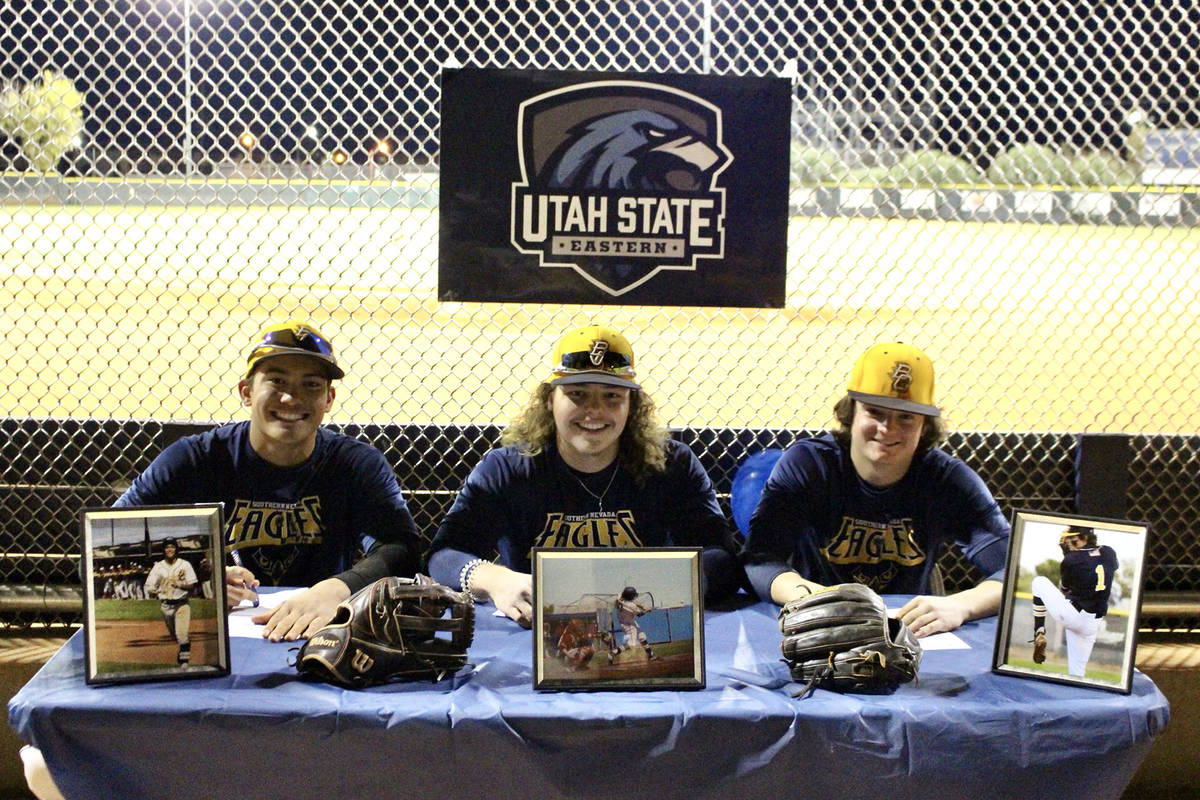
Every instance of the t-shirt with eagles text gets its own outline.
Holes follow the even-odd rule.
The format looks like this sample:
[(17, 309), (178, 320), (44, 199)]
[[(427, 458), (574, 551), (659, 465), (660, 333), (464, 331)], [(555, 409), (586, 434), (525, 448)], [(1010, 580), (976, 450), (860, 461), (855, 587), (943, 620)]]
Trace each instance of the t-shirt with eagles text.
[[(430, 547), (429, 571), (434, 580), (458, 590), (461, 568), (473, 558), (499, 553), (499, 563), (520, 573), (530, 573), (532, 548), (632, 548), (674, 546), (692, 546), (727, 551), (731, 549), (728, 528), (710, 479), (691, 450), (678, 441), (668, 440), (666, 470), (652, 474), (639, 486), (632, 473), (616, 464), (591, 475), (570, 469), (551, 443), (535, 456), (523, 455), (515, 445), (490, 451), (472, 471), (439, 528)], [(728, 585), (729, 576), (709, 575), (710, 586)]]
[(798, 441), (786, 450), (774, 467), (750, 522), (743, 556), (749, 581), (761, 598), (769, 601), (771, 582), (788, 568), (822, 585), (852, 582), (865, 584), (879, 593), (910, 594), (929, 593), (932, 570), (947, 547), (954, 545), (988, 578), (1002, 580), (1011, 528), (982, 479), (964, 462), (934, 447), (916, 457), (903, 479), (885, 489), (872, 486), (857, 476), (848, 449), (828, 434)]
[[(248, 420), (182, 438), (165, 448), (115, 503), (115, 507), (222, 502), (224, 507), (226, 553), (236, 549), (244, 564), (264, 585), (308, 587), (327, 577), (340, 577), (352, 592), (387, 574), (413, 574), (419, 565), (419, 547), (416, 527), (392, 469), (378, 450), (367, 444), (323, 428), (318, 429), (313, 452), (305, 462), (294, 467), (278, 467), (257, 456), (249, 442)], [(382, 546), (389, 557), (380, 562), (364, 560), (362, 569), (353, 568), (356, 556)]]

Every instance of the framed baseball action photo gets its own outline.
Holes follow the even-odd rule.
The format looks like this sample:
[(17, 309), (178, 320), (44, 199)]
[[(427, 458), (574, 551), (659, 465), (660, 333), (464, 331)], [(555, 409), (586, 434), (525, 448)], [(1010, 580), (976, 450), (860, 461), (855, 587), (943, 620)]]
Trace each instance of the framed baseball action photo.
[(222, 534), (222, 504), (90, 509), (81, 512), (86, 678), (89, 685), (218, 676), (230, 672)]
[(533, 639), (534, 688), (540, 690), (630, 690), (701, 689), (705, 686), (702, 595), (700, 587), (700, 548), (647, 548), (635, 550), (534, 548), (533, 555), (534, 610)]
[(1019, 510), (1014, 513), (1004, 588), (992, 666), (995, 673), (1085, 686), (1127, 694), (1131, 692), (1148, 525), (1138, 522)]

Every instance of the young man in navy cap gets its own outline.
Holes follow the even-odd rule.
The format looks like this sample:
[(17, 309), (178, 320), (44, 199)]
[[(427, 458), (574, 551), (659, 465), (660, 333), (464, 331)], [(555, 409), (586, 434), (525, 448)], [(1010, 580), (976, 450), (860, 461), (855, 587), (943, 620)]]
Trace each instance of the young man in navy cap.
[[(257, 596), (252, 588), (262, 584), (310, 587), (252, 618), (264, 627), (264, 636), (278, 642), (309, 636), (330, 620), (339, 602), (380, 577), (415, 574), (421, 553), (416, 528), (394, 474), (381, 453), (369, 445), (320, 427), (336, 396), (332, 382), (344, 377), (329, 340), (306, 321), (292, 320), (266, 326), (248, 355), (246, 371), (237, 388), (242, 405), (249, 409), (251, 419), (178, 440), (163, 451), (116, 502), (116, 507), (224, 502), (226, 549), (245, 565), (226, 569), (227, 596), (230, 606)], [(61, 798), (39, 750), (26, 744), (21, 751), (27, 783), (38, 798)], [(180, 663), (186, 659), (186, 645), (181, 643)], [(361, 551), (367, 554), (354, 564), (354, 556)]]
[[(938, 408), (933, 403), (934, 373), (929, 357), (915, 347), (900, 343), (883, 343), (870, 348), (854, 365), (846, 395), (834, 406), (839, 430), (792, 444), (775, 465), (751, 520), (743, 555), (747, 574), (758, 596), (781, 605), (835, 583), (858, 582), (880, 593), (917, 594), (901, 609), (898, 617), (918, 636), (956, 629), (964, 622), (998, 612), (1010, 528), (987, 487), (969, 466), (936, 447), (944, 435)], [(939, 556), (953, 544), (987, 577), (976, 586), (949, 596), (928, 596)]]
[[(370, 445), (320, 427), (336, 396), (333, 381), (345, 377), (328, 340), (309, 323), (293, 320), (267, 326), (249, 352), (246, 370), (237, 389), (251, 419), (184, 438), (166, 448), (117, 501), (116, 506), (224, 502), (226, 549), (242, 564), (226, 569), (230, 604), (253, 596), (257, 584), (310, 587), (254, 618), (271, 640), (293, 640), (311, 634), (331, 619), (338, 603), (378, 578), (394, 574), (411, 575), (418, 569), (420, 550), (416, 528), (393, 471), (380, 452)], [(355, 563), (358, 552), (367, 554)]]
[[(532, 619), (531, 547), (575, 548), (590, 547), (631, 548), (672, 545), (701, 547), (709, 598), (735, 591), (739, 573), (728, 528), (708, 476), (687, 446), (670, 439), (656, 419), (654, 403), (634, 378), (634, 354), (627, 339), (612, 328), (594, 325), (566, 333), (554, 349), (549, 375), (534, 392), (525, 410), (502, 434), (502, 447), (487, 454), (470, 474), (430, 545), (429, 572), (437, 582), (469, 592), (478, 602), (491, 601), (502, 613), (528, 627)], [(498, 561), (487, 560), (494, 551), (500, 554)]]

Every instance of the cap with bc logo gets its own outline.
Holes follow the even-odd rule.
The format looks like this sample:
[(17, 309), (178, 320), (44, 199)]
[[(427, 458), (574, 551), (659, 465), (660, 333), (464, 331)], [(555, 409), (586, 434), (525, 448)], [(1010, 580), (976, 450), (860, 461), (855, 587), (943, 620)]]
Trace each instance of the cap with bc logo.
[(344, 378), (344, 371), (337, 365), (332, 345), (316, 328), (306, 322), (298, 320), (289, 320), (282, 323), (271, 324), (264, 328), (260, 335), (259, 340), (252, 348), (247, 359), (246, 378), (250, 376), (258, 365), (265, 360), (273, 357), (285, 355), (297, 355), (308, 356), (321, 361), (331, 380)]
[(875, 406), (936, 417), (940, 415), (940, 410), (933, 404), (934, 372), (930, 359), (918, 348), (902, 343), (882, 343), (869, 348), (856, 362), (847, 388), (849, 397)]
[(633, 350), (627, 339), (614, 329), (599, 325), (593, 325), (567, 332), (559, 341), (552, 357), (552, 376), (546, 381), (555, 386), (583, 383), (600, 383), (636, 390), (642, 387), (632, 380), (635, 376)]

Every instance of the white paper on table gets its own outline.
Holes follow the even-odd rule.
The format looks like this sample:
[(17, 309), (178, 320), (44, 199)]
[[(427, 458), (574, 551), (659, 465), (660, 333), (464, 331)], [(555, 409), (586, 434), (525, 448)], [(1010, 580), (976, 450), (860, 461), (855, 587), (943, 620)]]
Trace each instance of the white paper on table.
[(228, 613), (228, 630), (231, 637), (243, 637), (262, 638), (263, 625), (252, 623), (252, 617), (264, 610), (268, 610), (276, 607), (289, 597), (306, 590), (303, 588), (295, 588), (276, 592), (259, 594), (260, 605), (256, 607), (252, 606), (249, 601), (244, 601)]
[(970, 649), (970, 646), (953, 632), (943, 632), (934, 634), (918, 639), (923, 651), (939, 650)]
[[(943, 632), (934, 634), (918, 639), (923, 651), (938, 650), (971, 649), (968, 644), (953, 632)], [(898, 609), (888, 609), (888, 615), (893, 618), (899, 613)]]

